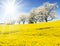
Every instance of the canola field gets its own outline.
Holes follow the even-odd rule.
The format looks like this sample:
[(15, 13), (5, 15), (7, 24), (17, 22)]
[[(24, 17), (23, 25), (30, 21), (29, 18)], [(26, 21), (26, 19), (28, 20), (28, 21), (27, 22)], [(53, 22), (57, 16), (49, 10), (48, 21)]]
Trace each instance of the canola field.
[(52, 22), (43, 22), (35, 24), (24, 24), (10, 25), (0, 25), (0, 46), (60, 46), (60, 20)]

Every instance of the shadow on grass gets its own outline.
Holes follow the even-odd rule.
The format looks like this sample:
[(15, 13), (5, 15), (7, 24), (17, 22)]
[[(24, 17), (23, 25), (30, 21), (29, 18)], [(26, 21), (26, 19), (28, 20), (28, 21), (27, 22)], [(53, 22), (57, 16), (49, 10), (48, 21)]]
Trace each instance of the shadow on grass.
[(0, 32), (0, 34), (10, 34), (20, 32), (18, 31), (12, 31), (8, 32)]
[(40, 30), (51, 29), (53, 27), (46, 27), (42, 28), (38, 28), (35, 30)]

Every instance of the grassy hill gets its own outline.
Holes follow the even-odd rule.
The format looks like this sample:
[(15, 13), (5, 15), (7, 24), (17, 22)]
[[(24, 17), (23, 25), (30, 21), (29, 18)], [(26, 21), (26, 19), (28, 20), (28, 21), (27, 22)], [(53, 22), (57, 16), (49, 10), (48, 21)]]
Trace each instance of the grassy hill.
[(36, 24), (26, 24), (22, 25), (24, 24), (14, 25), (0, 25), (0, 46), (60, 46), (60, 20), (52, 22), (49, 22), (45, 23), (47, 22), (43, 22)]

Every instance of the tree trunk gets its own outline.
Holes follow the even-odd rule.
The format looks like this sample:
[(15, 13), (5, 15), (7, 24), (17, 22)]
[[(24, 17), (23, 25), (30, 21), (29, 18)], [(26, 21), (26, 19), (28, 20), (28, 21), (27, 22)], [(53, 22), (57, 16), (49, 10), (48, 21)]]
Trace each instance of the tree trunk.
[(36, 20), (35, 23), (37, 23)]
[(29, 23), (33, 23), (35, 22), (29, 21)]
[(26, 21), (23, 21), (23, 25), (25, 22)]
[(48, 22), (47, 17), (46, 15), (45, 20), (47, 22)]
[(37, 23), (37, 21), (34, 22)]
[(20, 25), (20, 22), (19, 23)]
[(46, 17), (45, 20), (47, 22), (48, 22)]

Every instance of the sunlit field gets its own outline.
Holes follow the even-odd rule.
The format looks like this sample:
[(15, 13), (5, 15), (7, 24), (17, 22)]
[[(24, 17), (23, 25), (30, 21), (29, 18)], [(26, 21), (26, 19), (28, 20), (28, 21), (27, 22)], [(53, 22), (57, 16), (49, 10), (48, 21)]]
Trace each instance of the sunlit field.
[(26, 24), (12, 25), (0, 25), (0, 46), (60, 46), (60, 19), (59, 21), (49, 22), (43, 22), (36, 24)]

